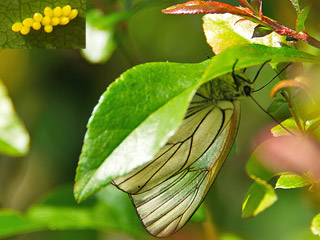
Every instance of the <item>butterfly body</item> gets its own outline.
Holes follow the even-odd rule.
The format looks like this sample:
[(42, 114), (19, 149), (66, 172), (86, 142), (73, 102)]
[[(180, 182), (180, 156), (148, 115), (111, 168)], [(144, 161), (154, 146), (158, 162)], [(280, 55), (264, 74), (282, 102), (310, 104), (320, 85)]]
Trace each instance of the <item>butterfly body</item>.
[(128, 193), (134, 205), (141, 222), (149, 233), (157, 237), (166, 237), (178, 231), (191, 217), (203, 201), (215, 178), (228, 155), (235, 139), (239, 124), (240, 114), (240, 104), (238, 99), (248, 95), (251, 90), (250, 83), (242, 73), (232, 74), (222, 76), (204, 84), (197, 91), (192, 100), (182, 123), (176, 132), (159, 151), (152, 161), (138, 168), (129, 174), (116, 179), (112, 182), (120, 189)]

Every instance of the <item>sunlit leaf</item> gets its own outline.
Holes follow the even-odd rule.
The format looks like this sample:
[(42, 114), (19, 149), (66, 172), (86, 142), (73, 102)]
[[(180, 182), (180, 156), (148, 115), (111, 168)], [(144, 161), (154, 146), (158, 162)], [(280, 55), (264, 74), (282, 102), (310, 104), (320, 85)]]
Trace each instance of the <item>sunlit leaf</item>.
[(214, 53), (219, 53), (224, 50), (232, 46), (239, 45), (245, 45), (249, 43), (263, 44), (263, 45), (275, 47), (280, 47), (282, 43), (285, 43), (285, 37), (281, 36), (274, 32), (264, 36), (260, 35), (259, 38), (252, 36), (257, 34), (255, 29), (259, 25), (249, 20), (242, 20), (243, 18), (235, 15), (229, 14), (208, 14), (203, 17), (203, 27), (206, 38), (208, 43), (212, 48)]
[[(21, 0), (17, 1), (5, 0), (0, 1), (1, 22), (0, 29), (0, 48), (45, 48), (49, 49), (64, 48), (80, 49), (85, 47), (85, 23), (86, 1), (84, 0)], [(73, 8), (77, 9), (79, 12), (78, 16), (68, 24), (63, 26), (56, 26), (53, 31), (49, 34), (44, 31), (42, 27), (39, 31), (31, 30), (28, 35), (23, 35), (18, 32), (14, 32), (10, 29), (15, 22), (21, 22), (26, 18), (32, 18), (34, 13), (43, 13), (44, 8), (48, 6), (52, 8), (59, 6), (64, 6), (69, 5)]]
[(11, 156), (22, 156), (26, 154), (29, 150), (29, 136), (22, 122), (15, 112), (13, 104), (11, 100), (8, 96), (7, 90), (0, 80), (0, 154), (5, 154)]
[(305, 177), (296, 174), (290, 173), (281, 174), (277, 181), (275, 188), (288, 189), (305, 187), (311, 184)]
[(244, 199), (244, 201), (242, 207), (242, 217), (245, 218), (251, 217), (255, 216), (263, 211), (267, 208), (271, 206), (277, 199), (277, 196), (272, 186), (264, 181), (260, 179), (256, 179), (256, 180), (250, 187)]
[[(299, 131), (298, 129), (295, 121), (294, 118), (291, 118), (287, 119), (280, 123), (289, 130), (294, 133), (299, 133)], [(276, 137), (287, 135), (290, 135), (282, 126), (278, 125), (271, 129), (271, 132), (275, 138)]]
[(319, 115), (320, 117), (319, 113), (316, 117), (306, 121), (306, 127), (307, 133), (311, 135), (317, 139), (320, 140), (320, 119)]
[(304, 30), (305, 30), (305, 22), (308, 15), (310, 11), (311, 7), (312, 6), (308, 6), (306, 7), (302, 10), (298, 16), (298, 17), (296, 21), (296, 32), (298, 32), (298, 33)]
[(314, 217), (312, 221), (311, 228), (312, 233), (315, 235), (316, 235), (320, 236), (320, 213)]

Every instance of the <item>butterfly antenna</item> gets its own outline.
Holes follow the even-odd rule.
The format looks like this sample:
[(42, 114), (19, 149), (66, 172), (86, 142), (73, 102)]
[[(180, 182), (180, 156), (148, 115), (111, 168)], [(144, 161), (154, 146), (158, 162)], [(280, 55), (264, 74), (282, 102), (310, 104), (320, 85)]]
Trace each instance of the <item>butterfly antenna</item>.
[(232, 67), (232, 75), (235, 80), (236, 78), (235, 71), (235, 67), (239, 60), (240, 59), (236, 59), (236, 60)]
[(264, 85), (258, 89), (252, 91), (252, 92), (256, 92), (261, 90), (271, 83), (274, 79), (275, 79), (283, 72), (293, 63), (290, 63), (288, 64), (277, 74), (268, 82)]
[(261, 71), (265, 65), (271, 61), (271, 59), (266, 61), (265, 61), (260, 67), (255, 76), (252, 82), (250, 83), (252, 84), (256, 81)]
[(272, 115), (261, 106), (251, 95), (249, 95), (252, 100), (256, 103), (259, 108), (269, 116), (276, 122), (285, 130), (290, 134), (294, 136), (296, 135), (291, 131), (285, 127)]

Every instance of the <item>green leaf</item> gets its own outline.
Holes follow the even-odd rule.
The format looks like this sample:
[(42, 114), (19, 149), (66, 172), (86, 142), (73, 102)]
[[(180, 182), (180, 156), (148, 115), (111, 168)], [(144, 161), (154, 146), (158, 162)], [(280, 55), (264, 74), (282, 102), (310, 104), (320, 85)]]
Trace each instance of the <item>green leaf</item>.
[[(289, 118), (280, 123), (289, 130), (294, 133), (299, 133), (299, 131), (298, 129), (295, 121), (294, 118)], [(277, 125), (271, 129), (271, 132), (274, 137), (277, 137), (286, 135), (290, 135), (281, 125)]]
[(285, 61), (301, 61), (320, 62), (318, 58), (298, 50), (286, 48), (272, 48), (260, 45), (248, 45), (244, 46), (236, 46), (228, 49), (209, 60), (198, 64), (158, 63), (150, 63), (137, 66), (122, 74), (108, 89), (102, 96), (91, 117), (88, 124), (88, 129), (85, 137), (76, 177), (75, 196), (78, 201), (83, 200), (101, 188), (109, 184), (112, 179), (129, 173), (136, 168), (150, 161), (157, 152), (175, 132), (183, 118), (189, 102), (199, 85), (231, 71), (235, 61), (239, 60), (235, 68), (238, 69), (261, 64), (271, 58), (272, 62)]
[(299, 0), (289, 0), (295, 8), (298, 15), (300, 14), (300, 7)]
[(314, 217), (312, 221), (311, 228), (312, 233), (315, 235), (320, 236), (320, 213)]
[(250, 44), (248, 45), (231, 47), (225, 50), (221, 53), (213, 57), (209, 67), (206, 72), (206, 75), (203, 82), (209, 81), (221, 75), (232, 71), (232, 67), (237, 60), (239, 60), (235, 66), (235, 70), (237, 70), (257, 65), (260, 65), (269, 60), (271, 60), (271, 63), (278, 62), (309, 62), (320, 63), (320, 58), (306, 53), (298, 50), (285, 47), (278, 48), (274, 47), (268, 47), (263, 45), (257, 44)]
[[(48, 49), (65, 48), (69, 48), (76, 49), (85, 48), (85, 22), (86, 0), (49, 0), (45, 1), (41, 0), (21, 0), (17, 1), (7, 0), (2, 0), (0, 3), (0, 9), (1, 15), (0, 19), (1, 23), (0, 28), (0, 48), (44, 48)], [(48, 34), (41, 28), (38, 32), (32, 29), (28, 35), (22, 35), (18, 32), (14, 32), (10, 29), (15, 22), (21, 22), (26, 18), (32, 18), (34, 13), (43, 13), (44, 8), (48, 6), (52, 8), (59, 6), (64, 6), (69, 5), (73, 8), (78, 9), (79, 13), (77, 17), (68, 24), (64, 26), (56, 26), (52, 33)]]
[(81, 52), (85, 59), (92, 63), (104, 63), (110, 58), (116, 47), (116, 43), (114, 38), (115, 30), (115, 25), (121, 21), (128, 19), (131, 15), (131, 13), (126, 11), (122, 12), (113, 13), (105, 15), (99, 10), (95, 9), (87, 12), (86, 33), (86, 49), (82, 49)]
[(242, 217), (245, 218), (251, 217), (255, 216), (263, 211), (267, 208), (271, 206), (277, 199), (277, 196), (272, 186), (263, 180), (259, 179), (256, 179), (256, 180), (250, 187), (247, 193), (246, 194), (242, 207)]
[(274, 99), (267, 109), (267, 112), (272, 113), (270, 114), (275, 113), (285, 104), (286, 104), (286, 101), (282, 98), (276, 98), (278, 99)]
[[(211, 46), (214, 53), (219, 53), (228, 48), (232, 46), (242, 45), (246, 45), (250, 43), (254, 43), (274, 47), (281, 47), (281, 44), (287, 44), (284, 36), (281, 36), (276, 33), (271, 31), (267, 36), (265, 28), (261, 28), (257, 28), (258, 24), (253, 22), (249, 20), (243, 20), (243, 17), (238, 16), (230, 14), (208, 14), (203, 17), (203, 27), (207, 42)], [(260, 34), (258, 39), (256, 36), (259, 30), (260, 29), (260, 33), (263, 29), (264, 36)]]
[(275, 188), (290, 189), (295, 188), (299, 188), (303, 187), (308, 186), (311, 184), (307, 179), (299, 175), (291, 173), (287, 173), (280, 175), (280, 176), (277, 181)]
[(107, 187), (85, 204), (80, 205), (75, 202), (71, 184), (56, 190), (39, 203), (30, 207), (24, 215), (20, 213), (7, 210), (0, 212), (0, 238), (18, 235), (24, 233), (46, 230), (73, 230), (88, 229), (101, 230), (113, 232), (116, 231), (126, 233), (132, 236), (135, 236), (140, 239), (145, 239), (146, 233), (141, 225), (133, 207), (129, 199), (126, 194), (120, 191), (113, 186)]
[(31, 222), (19, 213), (15, 211), (11, 210), (3, 210), (1, 211), (0, 212), (0, 239), (24, 233), (32, 232), (37, 231), (44, 230), (45, 228), (41, 226)]
[(4, 154), (15, 157), (25, 155), (29, 150), (29, 137), (28, 133), (19, 117), (17, 115), (14, 109), (13, 103), (9, 97), (6, 89), (0, 80), (0, 154)]
[(274, 173), (273, 173), (267, 169), (260, 163), (258, 155), (260, 150), (263, 146), (262, 145), (264, 144), (262, 144), (258, 146), (251, 155), (246, 164), (246, 171), (249, 176), (254, 180), (255, 180), (258, 178), (267, 182), (268, 181), (273, 177)]
[(310, 11), (311, 7), (312, 6), (308, 6), (306, 7), (302, 10), (298, 16), (298, 17), (296, 21), (296, 32), (298, 32), (298, 33), (304, 30), (305, 30), (305, 22), (308, 15)]

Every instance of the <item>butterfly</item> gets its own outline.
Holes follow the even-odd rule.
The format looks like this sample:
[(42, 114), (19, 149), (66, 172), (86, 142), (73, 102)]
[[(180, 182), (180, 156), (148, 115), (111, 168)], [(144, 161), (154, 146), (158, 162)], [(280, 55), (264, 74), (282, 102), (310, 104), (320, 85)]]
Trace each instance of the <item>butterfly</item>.
[(113, 180), (115, 186), (129, 195), (142, 224), (149, 233), (156, 237), (168, 237), (183, 227), (202, 203), (212, 184), (229, 153), (235, 140), (240, 120), (240, 98), (250, 96), (252, 92), (252, 86), (260, 71), (267, 61), (259, 69), (253, 81), (249, 80), (241, 71), (235, 71), (235, 62), (232, 72), (212, 80), (202, 85), (195, 93), (182, 123), (176, 132), (159, 151), (152, 161), (138, 168), (129, 174)]

